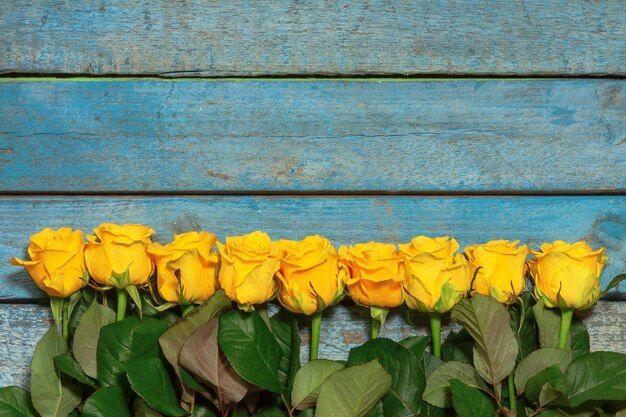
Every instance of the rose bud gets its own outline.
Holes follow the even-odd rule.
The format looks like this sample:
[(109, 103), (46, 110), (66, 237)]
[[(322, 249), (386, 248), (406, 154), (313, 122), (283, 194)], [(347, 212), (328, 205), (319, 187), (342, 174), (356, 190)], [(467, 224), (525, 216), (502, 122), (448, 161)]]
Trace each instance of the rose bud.
[(415, 309), (427, 313), (444, 313), (450, 310), (469, 292), (470, 280), (467, 261), (463, 255), (454, 253), (460, 248), (456, 240), (447, 237), (431, 238), (423, 236), (419, 236), (412, 239), (411, 243), (399, 245), (399, 253), (405, 265), (406, 277), (404, 282), (405, 296), (405, 302), (410, 309)]
[(335, 303), (343, 292), (345, 271), (344, 267), (340, 264), (337, 252), (328, 239), (315, 234), (300, 241), (282, 240), (278, 242), (281, 252), (280, 269), (277, 275), (281, 284), (278, 296), (280, 303), (287, 309), (295, 313), (311, 315), (322, 310), (327, 306)]
[[(85, 249), (85, 259), (88, 270), (92, 278), (99, 284), (121, 288), (131, 285), (142, 285), (146, 283), (154, 271), (154, 265), (147, 251), (147, 247), (151, 242), (150, 236), (155, 233), (151, 227), (137, 224), (131, 224), (121, 225), (105, 223), (94, 229), (95, 235), (87, 235), (88, 244)], [(126, 282), (120, 282), (120, 276), (126, 276)]]
[(492, 297), (502, 303), (509, 304), (514, 303), (525, 287), (525, 261), (530, 249), (526, 245), (518, 246), (519, 241), (495, 240), (485, 244), (469, 246), (464, 249), (469, 261), (471, 278), (476, 274), (473, 284), (472, 292)]
[(357, 244), (349, 247), (343, 246), (339, 249), (340, 260), (347, 266), (349, 273), (346, 281), (348, 292), (354, 301), (365, 306), (382, 308), (399, 306), (403, 301), (403, 295), (402, 284), (405, 276), (396, 249), (395, 245), (375, 242), (370, 242), (363, 244)]
[(52, 297), (68, 297), (81, 289), (84, 283), (83, 275), (86, 270), (83, 254), (85, 245), (82, 231), (68, 228), (61, 228), (57, 230), (47, 228), (31, 237), (28, 250), (31, 260), (27, 261), (16, 258), (11, 258), (11, 264), (24, 267), (38, 287)]
[(538, 299), (542, 299), (547, 307), (556, 307), (573, 309), (577, 310), (587, 308), (594, 304), (601, 295), (600, 275), (608, 259), (605, 255), (605, 248), (601, 248), (595, 251), (585, 242), (581, 241), (571, 244), (558, 240), (552, 243), (545, 243), (541, 245), (541, 251), (531, 253), (537, 258), (529, 262), (531, 274), (534, 282), (534, 293)]
[(173, 242), (163, 245), (154, 242), (148, 247), (148, 251), (155, 263), (157, 271), (157, 286), (160, 294), (167, 302), (178, 303), (182, 301), (187, 304), (205, 301), (215, 293), (217, 286), (216, 268), (218, 261), (218, 253), (212, 250), (216, 241), (216, 236), (203, 231), (198, 233), (196, 231), (175, 235)]
[(257, 304), (263, 304), (275, 296), (277, 287), (274, 277), (279, 268), (279, 250), (276, 242), (271, 241), (269, 236), (260, 230), (243, 236), (227, 237), (225, 244), (217, 243), (221, 257), (221, 267), (219, 273), (219, 279), (220, 285), (232, 301), (237, 302), (240, 306), (247, 307)]

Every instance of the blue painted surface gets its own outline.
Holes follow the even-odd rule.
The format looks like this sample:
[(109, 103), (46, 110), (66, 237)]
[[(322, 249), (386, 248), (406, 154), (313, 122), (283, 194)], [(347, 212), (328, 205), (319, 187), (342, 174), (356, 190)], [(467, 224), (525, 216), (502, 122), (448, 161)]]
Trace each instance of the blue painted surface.
[(420, 233), (432, 236), (448, 235), (456, 237), (462, 246), (497, 239), (521, 240), (536, 249), (543, 241), (587, 239), (593, 247), (605, 246), (610, 259), (601, 278), (605, 286), (616, 274), (626, 272), (626, 196), (564, 197), (307, 197), (234, 197), (13, 197), (0, 199), (0, 259), (4, 260), (0, 265), (0, 299), (8, 300), (40, 297), (44, 294), (36, 288), (22, 269), (8, 265), (10, 256), (24, 256), (29, 236), (46, 227), (71, 226), (88, 232), (102, 222), (132, 223), (137, 222), (151, 225), (157, 232), (156, 240), (163, 242), (171, 240), (173, 233), (201, 229), (214, 233), (222, 240), (227, 236), (242, 234), (259, 229), (268, 232), (272, 238), (300, 239), (309, 234), (321, 233), (337, 245), (376, 240), (403, 244)]
[(483, 1), (387, 1), (379, 0), (343, 2), (320, 0), (303, 1), (245, 0), (218, 1), (192, 0), (183, 2), (124, 0), (84, 0), (79, 3), (40, 0), (29, 2), (0, 1), (0, 71), (88, 74), (248, 75), (287, 74), (626, 74), (626, 7), (623, 0), (586, 1), (569, 0)]
[(309, 80), (211, 81), (207, 80), (161, 81), (152, 79), (13, 81), (5, 79), (0, 85), (0, 190), (5, 192), (208, 191), (350, 191), (553, 191), (557, 190), (590, 191), (626, 190), (626, 82), (622, 80), (475, 80), (345, 81)]
[[(87, 231), (105, 221), (150, 223), (159, 233), (156, 240), (167, 241), (172, 233), (201, 228), (223, 237), (262, 228), (274, 237), (300, 238), (309, 233), (322, 233), (338, 244), (372, 240), (403, 242), (417, 234), (454, 235), (464, 245), (498, 238), (521, 239), (536, 248), (542, 241), (587, 239), (596, 247), (605, 245), (610, 258), (602, 282), (626, 270), (626, 196), (547, 196), (555, 192), (626, 191), (626, 106), (623, 80), (580, 79), (574, 80), (451, 79), (443, 80), (260, 80), (245, 82), (210, 80), (175, 82), (124, 78), (27, 81), (2, 78), (0, 82), (0, 194), (0, 282), (0, 386), (11, 384), (26, 386), (34, 344), (52, 323), (49, 309), (15, 301), (33, 301), (43, 295), (24, 272), (7, 264), (12, 255), (24, 256), (29, 236), (45, 227), (73, 226)], [(50, 74), (155, 74), (175, 77), (275, 75), (447, 74), (452, 75), (626, 75), (626, 4), (621, 0), (586, 2), (565, 0), (510, 2), (389, 1), (343, 2), (297, 0), (149, 2), (110, 0), (9, 2), (0, 0), (0, 74), (14, 72)], [(321, 342), (321, 357), (345, 359), (349, 348), (366, 341), (368, 321), (366, 311), (340, 306), (326, 313)], [(585, 313), (593, 350), (625, 351), (626, 302), (602, 301)], [(102, 193), (221, 191), (251, 194), (239, 197), (136, 197), (103, 195), (91, 197), (19, 197), (13, 192)], [(440, 197), (311, 197), (305, 193), (312, 191), (441, 191)], [(541, 192), (545, 197), (446, 197), (452, 191)], [(392, 312), (382, 335), (398, 339), (413, 334), (398, 312)], [(300, 191), (303, 196), (270, 198), (254, 196), (255, 191)], [(624, 301), (623, 285), (611, 296)], [(305, 347), (308, 327), (305, 319), (302, 334)]]

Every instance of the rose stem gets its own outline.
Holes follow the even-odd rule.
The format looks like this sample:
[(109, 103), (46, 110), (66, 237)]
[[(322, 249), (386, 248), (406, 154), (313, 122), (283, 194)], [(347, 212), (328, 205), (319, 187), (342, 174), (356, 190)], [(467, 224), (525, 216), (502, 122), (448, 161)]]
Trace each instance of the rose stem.
[(127, 295), (125, 289), (119, 289), (118, 287), (117, 292), (117, 316), (116, 321), (120, 321), (124, 319), (126, 314), (127, 300)]
[(322, 313), (321, 311), (316, 313), (312, 316), (311, 339), (311, 345), (310, 360), (314, 360), (318, 358), (319, 342), (321, 326)]
[(515, 411), (517, 407), (516, 406), (516, 396), (514, 384), (513, 373), (510, 373), (507, 378), (508, 390), (509, 401), (510, 407), (509, 407), (511, 411)]
[(69, 308), (69, 299), (65, 299), (63, 308), (62, 317), (62, 335), (65, 341), (68, 342), (69, 336), (69, 323), (70, 319)]
[(186, 316), (194, 310), (195, 306), (194, 304), (188, 304), (190, 305), (182, 306), (181, 305), (182, 311), (182, 315), (183, 317)]
[(561, 324), (559, 336), (559, 348), (562, 349), (566, 348), (567, 339), (571, 323), (573, 316), (573, 309), (563, 308), (561, 310)]
[(432, 354), (437, 358), (441, 358), (441, 314), (433, 312), (429, 314), (430, 324), (431, 329), (432, 349)]
[(378, 337), (380, 326), (380, 321), (376, 318), (372, 317), (372, 322), (371, 339), (375, 339)]

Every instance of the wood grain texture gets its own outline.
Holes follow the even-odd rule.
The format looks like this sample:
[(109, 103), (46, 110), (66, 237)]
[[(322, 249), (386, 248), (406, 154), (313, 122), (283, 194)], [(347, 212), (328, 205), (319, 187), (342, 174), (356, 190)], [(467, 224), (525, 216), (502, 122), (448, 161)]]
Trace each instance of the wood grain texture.
[(263, 229), (273, 238), (301, 239), (308, 234), (320, 233), (330, 239), (335, 245), (350, 244), (374, 240), (403, 243), (420, 234), (435, 236), (448, 235), (456, 237), (462, 246), (497, 239), (518, 239), (536, 248), (544, 241), (587, 239), (594, 247), (605, 246), (610, 259), (602, 275), (605, 286), (615, 275), (626, 271), (626, 196), (530, 197), (316, 197), (251, 197), (217, 196), (213, 197), (9, 197), (0, 198), (0, 299), (31, 299), (44, 295), (33, 284), (22, 268), (10, 266), (8, 260), (13, 256), (24, 256), (31, 235), (46, 227), (56, 228), (70, 226), (88, 233), (102, 222), (150, 224), (157, 232), (155, 240), (165, 242), (172, 240), (172, 233), (200, 229), (214, 233), (223, 241), (224, 237), (242, 234)]
[(39, 0), (34, 2), (0, 1), (0, 72), (68, 73), (81, 74), (154, 74), (196, 76), (290, 74), (626, 74), (626, 42), (625, 5), (622, 0), (584, 2), (575, 0), (510, 2), (504, 0), (472, 2), (452, 1), (381, 1), (340, 2), (324, 0), (302, 2), (294, 0), (281, 1), (265, 0), (253, 2), (238, 0), (226, 2), (195, 0), (182, 2), (156, 1), (87, 0), (80, 3)]
[(10, 192), (249, 191), (483, 191), (626, 190), (626, 82), (622, 80), (434, 80), (402, 82), (293, 80), (229, 81), (172, 81), (116, 79), (81, 81), (5, 81), (0, 84), (0, 191)]
[[(17, 385), (28, 388), (30, 371), (30, 362), (37, 342), (53, 323), (49, 308), (32, 305), (22, 305), (0, 304), (0, 334), (2, 338), (0, 345), (0, 386)], [(366, 309), (340, 305), (325, 312), (320, 340), (320, 358), (346, 360), (350, 349), (363, 343), (368, 340), (370, 329), (369, 313)], [(626, 302), (599, 301), (590, 312), (586, 312), (583, 319), (589, 330), (592, 351), (608, 350), (626, 353)], [(425, 335), (429, 333), (426, 317), (417, 318), (418, 328), (406, 324), (401, 311), (392, 311), (380, 335), (398, 340), (418, 334)], [(308, 362), (310, 321), (303, 317), (300, 321), (300, 333), (302, 341), (301, 359), (303, 363)], [(457, 325), (446, 321), (443, 327), (444, 337), (452, 329), (458, 329)], [(277, 309), (274, 305), (271, 312)]]

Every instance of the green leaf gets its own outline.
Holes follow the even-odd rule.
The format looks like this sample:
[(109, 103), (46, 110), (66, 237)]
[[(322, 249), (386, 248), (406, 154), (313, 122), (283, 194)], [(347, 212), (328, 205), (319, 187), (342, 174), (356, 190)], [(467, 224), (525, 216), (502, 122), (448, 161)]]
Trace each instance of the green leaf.
[(287, 386), (285, 393), (285, 398), (289, 401), (295, 375), (300, 367), (300, 345), (301, 341), (298, 332), (298, 327), (295, 314), (292, 313), (285, 309), (282, 309), (276, 314), (269, 318), (271, 329), (282, 352), (282, 358), (278, 370), (278, 375), (281, 382)]
[(532, 294), (529, 292), (524, 292), (521, 296), (517, 303), (509, 308), (509, 312), (511, 320), (511, 325), (519, 346), (518, 355), (516, 362), (520, 361), (526, 357), (532, 352), (539, 348), (538, 343), (537, 332), (535, 323), (533, 310), (531, 306), (532, 300)]
[(159, 338), (171, 325), (166, 321), (148, 318), (142, 321), (140, 325), (133, 330), (133, 334), (131, 346), (131, 354), (133, 359), (146, 358), (161, 358), (161, 350), (159, 344)]
[(437, 358), (430, 353), (429, 352), (425, 352), (422, 358), (422, 365), (424, 369), (425, 373), (426, 379), (432, 374), (434, 370), (441, 366), (444, 362), (441, 359)]
[(578, 358), (571, 363), (566, 372), (566, 378), (569, 386), (568, 395), (570, 405), (575, 407), (589, 400), (607, 401), (614, 400), (624, 400), (626, 396), (626, 354), (611, 352), (592, 352)]
[(423, 401), (420, 408), (420, 412), (419, 416), (422, 417), (444, 417), (445, 415), (445, 409), (434, 406), (424, 401)]
[(125, 367), (127, 362), (143, 358), (160, 358), (159, 344), (159, 338), (168, 326), (167, 322), (151, 318), (142, 321), (136, 316), (130, 316), (121, 321), (110, 324), (101, 329), (97, 350), (98, 366), (98, 381), (103, 386), (119, 385), (126, 388)]
[(138, 398), (134, 401), (133, 408), (133, 417), (163, 417), (161, 414), (149, 407), (143, 399)]
[(403, 339), (399, 342), (402, 346), (409, 350), (417, 359), (421, 361), (428, 346), (431, 340), (429, 336), (414, 336)]
[(230, 417), (250, 417), (250, 413), (247, 408), (243, 403), (239, 403), (233, 410), (229, 416)]
[(73, 343), (73, 353), (74, 357), (85, 373), (87, 375), (92, 378), (97, 378), (97, 347), (101, 328), (116, 321), (114, 312), (106, 306), (100, 305), (95, 300), (83, 314), (76, 328)]
[(54, 321), (56, 326), (60, 326), (61, 324), (62, 311), (65, 303), (65, 299), (61, 297), (50, 297), (50, 306)]
[(115, 386), (97, 389), (85, 402), (82, 412), (82, 417), (131, 417), (131, 416), (124, 393), (121, 387)]
[[(382, 400), (379, 400), (367, 414), (366, 416), (369, 417), (384, 417), (383, 405)], [(300, 413), (298, 417), (299, 417), (307, 411), (311, 412), (313, 412), (309, 415), (314, 416), (314, 410), (312, 409), (308, 409)]]
[(588, 332), (586, 328), (580, 319), (575, 316), (571, 324), (570, 331), (571, 350), (572, 360), (577, 358), (590, 352), (590, 341)]
[[(541, 348), (558, 348), (559, 342), (559, 336), (561, 320), (561, 316), (558, 310), (545, 308), (542, 300), (538, 300), (536, 305), (532, 307), (539, 334), (539, 340)], [(568, 340), (567, 348), (570, 346), (570, 341)]]
[(138, 311), (139, 316), (141, 319), (142, 315), (142, 301), (136, 286), (132, 285), (125, 286), (125, 290), (131, 298), (135, 305)]
[(472, 364), (473, 359), (473, 351), (474, 341), (470, 335), (464, 328), (457, 332), (450, 332), (442, 345), (442, 358), (445, 362), (456, 361), (464, 362)]
[(66, 417), (80, 404), (81, 396), (80, 386), (64, 376), (55, 368), (54, 357), (66, 353), (68, 349), (66, 342), (58, 333), (57, 328), (52, 326), (44, 335), (38, 343), (34, 353), (31, 365), (31, 382), (30, 382), (32, 401), (34, 407), (42, 417)]
[(218, 341), (218, 331), (219, 319), (215, 318), (198, 328), (186, 341), (180, 355), (180, 364), (199, 378), (205, 383), (211, 385), (215, 391), (223, 414), (235, 405), (242, 400), (252, 386), (240, 377), (232, 367), (223, 353), (219, 350)]
[(218, 290), (209, 300), (175, 323), (160, 336), (159, 343), (164, 355), (177, 374), (180, 374), (180, 368), (179, 361), (180, 353), (187, 338), (198, 328), (220, 314), (223, 311), (231, 307), (231, 301), (225, 294), (223, 290)]
[(150, 407), (163, 414), (175, 417), (183, 416), (187, 414), (178, 404), (178, 399), (173, 385), (170, 379), (168, 371), (164, 362), (161, 358), (149, 357), (143, 357), (138, 359), (134, 359), (126, 364), (126, 368), (128, 379), (132, 388)]
[(387, 417), (419, 414), (422, 395), (426, 384), (426, 377), (420, 362), (411, 352), (393, 340), (385, 338), (376, 338), (350, 350), (347, 366), (366, 363), (378, 358), (379, 364), (392, 376), (392, 383), (389, 393), (382, 398), (384, 415)]
[(348, 368), (335, 372), (326, 379), (321, 387), (316, 409), (315, 417), (361, 417), (366, 415), (370, 410), (390, 389), (392, 382), (392, 378), (379, 363), (376, 359), (368, 363)]
[(617, 287), (622, 281), (626, 279), (626, 274), (620, 274), (613, 278), (604, 290), (603, 289), (602, 295), (606, 294), (608, 292), (612, 289)]
[(140, 325), (139, 317), (134, 316), (130, 316), (123, 320), (108, 325), (101, 328), (97, 349), (97, 378), (101, 386), (106, 387), (117, 385), (124, 387), (128, 386), (125, 377), (125, 365), (131, 358), (131, 351), (133, 330)]
[(535, 403), (539, 402), (542, 390), (547, 383), (554, 389), (561, 392), (566, 392), (567, 388), (567, 382), (561, 368), (555, 364), (539, 372), (530, 378), (527, 382), (524, 391), (525, 397), (530, 401)]
[(278, 376), (278, 369), (283, 356), (280, 346), (272, 333), (257, 311), (247, 313), (237, 310), (224, 313), (220, 317), (218, 340), (220, 347), (227, 357), (233, 367), (241, 377), (249, 382), (269, 391), (280, 394), (284, 391), (285, 385)]
[(158, 340), (164, 355), (180, 379), (181, 385), (181, 403), (185, 409), (191, 410), (194, 403), (194, 395), (192, 390), (184, 383), (179, 362), (180, 357), (180, 353), (187, 338), (198, 328), (231, 307), (231, 301), (225, 294), (223, 290), (218, 290), (209, 300), (195, 309), (190, 313), (173, 324), (163, 334)]
[(93, 302), (95, 297), (95, 291), (88, 288), (88, 287), (75, 294), (81, 294), (77, 301), (72, 310), (70, 317), (69, 330), (71, 334), (75, 334), (76, 329), (78, 324), (82, 318), (83, 314), (86, 312)]
[(180, 379), (184, 385), (193, 390), (197, 392), (203, 393), (208, 391), (208, 388), (202, 384), (198, 381), (196, 379), (189, 371), (182, 367), (180, 369)]
[(453, 406), (453, 400), (449, 382), (452, 379), (457, 379), (471, 387), (477, 388), (485, 392), (489, 392), (485, 384), (476, 371), (471, 365), (461, 362), (444, 362), (441, 366), (434, 370), (427, 380), (425, 390), (423, 394), (423, 400), (434, 406), (441, 408), (447, 408)]
[(276, 406), (272, 406), (272, 407), (264, 409), (254, 414), (255, 416), (256, 417), (287, 417), (287, 414), (280, 408)]
[(476, 342), (474, 349), (474, 364), (479, 374), (490, 383), (494, 384), (498, 383), (508, 376), (514, 368), (518, 352), (518, 345), (510, 325), (509, 315), (504, 306), (491, 297), (475, 294), (471, 300), (464, 299), (452, 310), (452, 319), (461, 324), (470, 334)]
[(0, 388), (0, 417), (38, 417), (37, 413), (33, 407), (29, 392), (20, 387), (14, 386)]
[(533, 352), (520, 362), (515, 372), (514, 380), (516, 389), (518, 395), (524, 392), (527, 383), (530, 378), (536, 375), (541, 371), (553, 365), (558, 365), (564, 373), (570, 361), (570, 351), (565, 349), (543, 348)]
[(496, 406), (491, 399), (480, 391), (465, 384), (457, 379), (452, 379), (450, 382), (454, 408), (458, 415), (458, 417), (478, 417), (493, 416), (496, 410)]
[(73, 378), (79, 382), (92, 386), (95, 386), (96, 381), (89, 377), (84, 373), (82, 369), (72, 356), (71, 352), (67, 352), (54, 358), (54, 362), (55, 366), (58, 370), (64, 374)]
[(291, 395), (291, 403), (294, 408), (298, 410), (302, 410), (314, 407), (317, 401), (322, 383), (333, 373), (344, 368), (343, 364), (330, 360), (318, 359), (309, 362), (296, 373), (293, 385), (293, 389)]

